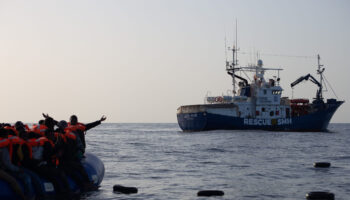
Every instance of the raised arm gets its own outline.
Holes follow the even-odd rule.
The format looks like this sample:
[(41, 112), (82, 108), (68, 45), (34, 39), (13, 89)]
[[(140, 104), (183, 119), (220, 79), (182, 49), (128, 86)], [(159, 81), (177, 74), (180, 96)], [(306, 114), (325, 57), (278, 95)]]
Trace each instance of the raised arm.
[(103, 115), (101, 118), (101, 119), (91, 123), (85, 124), (86, 129), (84, 130), (86, 131), (97, 126), (101, 124), (101, 122), (106, 120), (106, 116)]

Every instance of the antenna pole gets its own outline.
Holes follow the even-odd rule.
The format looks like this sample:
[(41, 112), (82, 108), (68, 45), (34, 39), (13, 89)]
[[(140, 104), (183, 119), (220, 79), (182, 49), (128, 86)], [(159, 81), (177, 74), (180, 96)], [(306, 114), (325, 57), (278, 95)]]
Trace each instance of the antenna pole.
[[(237, 36), (238, 38), (237, 29), (237, 17), (236, 19), (236, 48), (238, 48), (238, 41)], [(235, 62), (237, 62), (234, 64), (238, 65), (237, 54), (237, 50), (236, 52), (236, 58)]]
[[(226, 69), (229, 75), (231, 75), (232, 79), (233, 91), (233, 96), (236, 96), (236, 91), (235, 74), (235, 66), (238, 65), (237, 54), (237, 20), (236, 18), (236, 26), (235, 24), (236, 32), (235, 30), (236, 36), (236, 41), (233, 41), (233, 46), (231, 50), (232, 50), (232, 57), (233, 57), (231, 65), (227, 60), (226, 63)], [(225, 36), (225, 49), (226, 47), (226, 34)], [(226, 51), (224, 52), (226, 53)], [(226, 54), (224, 55), (226, 56)]]
[(232, 51), (233, 59), (231, 67), (232, 65), (232, 75), (231, 73), (233, 84), (232, 82), (233, 86), (233, 96), (236, 96), (236, 91), (235, 76), (235, 64), (236, 66), (235, 62), (235, 58), (236, 48), (237, 47), (233, 46)]
[(235, 59), (236, 52), (236, 48), (234, 45), (232, 49), (233, 54), (233, 58), (232, 67), (234, 68), (236, 65), (236, 60), (235, 62), (236, 58)]
[(323, 86), (323, 75), (324, 67), (322, 70), (321, 67), (324, 66), (320, 64), (320, 56), (318, 53), (317, 57), (318, 61), (318, 68), (317, 72), (320, 76), (320, 81), (321, 85), (319, 89), (320, 91), (320, 97), (322, 100), (323, 96), (322, 94)]
[(226, 60), (225, 59), (226, 63), (226, 68), (227, 66), (227, 44), (226, 35), (226, 31), (225, 34), (225, 40), (224, 38), (225, 42), (225, 58)]

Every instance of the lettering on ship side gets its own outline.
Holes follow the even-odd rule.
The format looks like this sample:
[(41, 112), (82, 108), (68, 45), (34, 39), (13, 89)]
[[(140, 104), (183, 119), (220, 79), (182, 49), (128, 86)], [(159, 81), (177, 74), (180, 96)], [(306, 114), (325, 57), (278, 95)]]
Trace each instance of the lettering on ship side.
[(249, 118), (251, 119), (245, 118), (244, 119), (244, 125), (264, 126), (271, 126), (272, 124), (275, 125), (288, 125), (292, 124), (292, 119), (290, 118), (271, 119), (255, 119)]
[(292, 119), (290, 118), (280, 118), (282, 119), (278, 119), (277, 124), (278, 125), (288, 125), (292, 124)]

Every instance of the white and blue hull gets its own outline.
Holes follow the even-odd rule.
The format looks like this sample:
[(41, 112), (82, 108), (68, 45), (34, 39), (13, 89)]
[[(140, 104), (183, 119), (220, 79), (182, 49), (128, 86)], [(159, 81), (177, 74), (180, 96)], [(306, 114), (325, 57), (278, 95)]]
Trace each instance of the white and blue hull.
[(324, 106), (316, 111), (305, 115), (280, 118), (247, 118), (230, 115), (233, 109), (233, 104), (221, 104), (209, 105), (211, 104), (181, 106), (178, 110), (177, 117), (180, 128), (184, 131), (194, 131), (217, 130), (219, 129), (224, 130), (236, 130), (253, 129), (279, 131), (326, 131), (329, 123), (336, 110), (344, 102), (340, 101), (324, 104)]

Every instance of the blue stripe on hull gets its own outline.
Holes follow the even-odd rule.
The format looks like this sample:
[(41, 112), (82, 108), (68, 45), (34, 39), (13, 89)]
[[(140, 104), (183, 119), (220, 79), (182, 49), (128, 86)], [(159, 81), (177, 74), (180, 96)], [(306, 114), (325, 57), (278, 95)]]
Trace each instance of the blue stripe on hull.
[(328, 104), (328, 108), (309, 114), (301, 116), (291, 118), (292, 122), (291, 124), (279, 125), (248, 125), (244, 123), (244, 118), (227, 116), (223, 115), (207, 113), (208, 112), (186, 113), (178, 113), (177, 117), (180, 128), (184, 131), (194, 131), (213, 130), (222, 129), (226, 130), (230, 130), (239, 129), (237, 130), (248, 129), (270, 130), (277, 131), (326, 131), (329, 123), (333, 115), (341, 103), (337, 104)]

